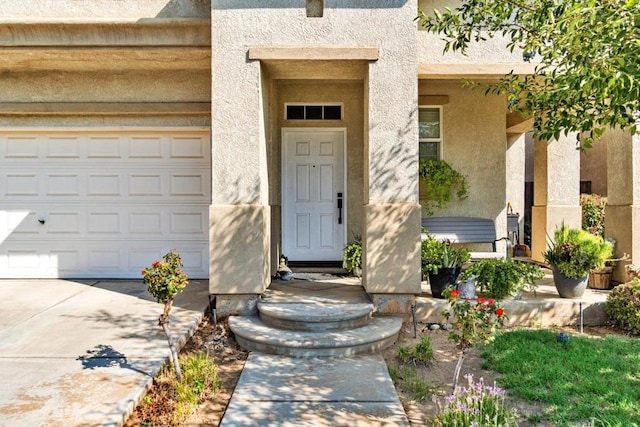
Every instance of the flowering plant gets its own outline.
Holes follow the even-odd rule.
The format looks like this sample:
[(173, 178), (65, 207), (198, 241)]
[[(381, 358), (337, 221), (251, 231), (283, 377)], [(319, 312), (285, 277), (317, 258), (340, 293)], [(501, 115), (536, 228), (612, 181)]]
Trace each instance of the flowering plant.
[(433, 425), (443, 427), (466, 426), (513, 426), (517, 425), (515, 409), (505, 407), (505, 390), (495, 386), (485, 386), (482, 378), (474, 384), (472, 373), (464, 376), (468, 381), (468, 386), (459, 388), (452, 395), (446, 396), (442, 402), (433, 396), (438, 409)]
[(504, 321), (507, 317), (504, 308), (501, 307), (499, 303), (491, 298), (487, 299), (480, 297), (476, 300), (459, 298), (460, 292), (454, 289), (450, 288), (444, 294), (450, 305), (451, 310), (446, 310), (442, 313), (449, 322), (450, 320), (453, 326), (449, 334), (449, 340), (456, 342), (458, 350), (464, 351), (480, 343), (486, 343), (492, 341), (496, 330), (504, 325)]
[(143, 283), (147, 285), (149, 293), (160, 303), (166, 303), (185, 288), (188, 282), (188, 275), (181, 270), (183, 265), (180, 256), (176, 250), (172, 250), (163, 256), (163, 260), (153, 262), (151, 266), (141, 271), (143, 278)]
[(502, 327), (507, 316), (503, 307), (491, 298), (487, 299), (480, 297), (474, 300), (468, 298), (462, 299), (458, 290), (449, 287), (443, 294), (450, 304), (450, 310), (445, 310), (442, 314), (452, 325), (449, 335), (449, 340), (455, 342), (460, 354), (454, 373), (454, 390), (456, 389), (459, 375), (466, 352), (472, 347), (480, 343), (486, 343), (493, 340), (496, 330)]

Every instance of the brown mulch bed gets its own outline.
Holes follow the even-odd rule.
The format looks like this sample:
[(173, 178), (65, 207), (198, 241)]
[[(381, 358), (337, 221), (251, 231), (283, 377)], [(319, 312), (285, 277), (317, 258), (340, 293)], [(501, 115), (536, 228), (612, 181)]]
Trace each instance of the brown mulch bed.
[[(202, 402), (195, 413), (190, 415), (187, 420), (179, 424), (183, 426), (218, 426), (222, 418), (245, 363), (248, 353), (237, 345), (230, 332), (226, 320), (214, 325), (209, 316), (205, 316), (199, 325), (197, 330), (180, 352), (181, 355), (193, 352), (206, 351), (213, 360), (216, 366), (216, 370), (222, 386), (214, 392), (206, 393), (202, 398)], [(173, 379), (162, 373), (154, 380), (153, 385), (126, 423), (124, 427), (142, 426), (172, 426), (176, 425), (172, 419), (173, 403), (168, 396), (168, 388)]]

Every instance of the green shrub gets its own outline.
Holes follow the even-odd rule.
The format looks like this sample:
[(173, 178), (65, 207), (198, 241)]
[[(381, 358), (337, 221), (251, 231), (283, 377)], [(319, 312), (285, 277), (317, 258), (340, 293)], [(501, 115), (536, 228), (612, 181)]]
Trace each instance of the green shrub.
[(463, 279), (467, 279), (471, 276), (475, 276), (475, 280), (482, 292), (486, 292), (490, 298), (500, 299), (517, 294), (526, 288), (534, 293), (537, 285), (537, 280), (542, 279), (544, 275), (538, 266), (531, 264), (520, 262), (516, 262), (509, 259), (484, 259), (473, 264), (464, 272)]
[(613, 325), (634, 335), (640, 335), (640, 279), (636, 278), (630, 282), (615, 287), (609, 294), (605, 306), (605, 312)]
[(344, 248), (343, 255), (343, 267), (351, 274), (357, 277), (361, 277), (362, 265), (362, 247), (361, 238), (358, 236), (356, 236), (354, 241), (350, 243)]
[(419, 343), (414, 346), (399, 346), (397, 349), (398, 358), (404, 363), (411, 363), (415, 364), (420, 363), (427, 365), (434, 359), (434, 352), (431, 340), (428, 336), (422, 336)]
[(594, 194), (582, 194), (580, 200), (582, 211), (582, 229), (600, 237), (604, 237), (605, 208), (607, 203), (607, 198)]

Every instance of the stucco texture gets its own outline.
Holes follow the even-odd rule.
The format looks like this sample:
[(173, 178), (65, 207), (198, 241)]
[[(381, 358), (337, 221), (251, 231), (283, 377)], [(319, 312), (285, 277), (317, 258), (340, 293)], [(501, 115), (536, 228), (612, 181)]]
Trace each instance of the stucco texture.
[[(358, 214), (364, 205), (384, 204), (387, 212), (398, 213), (417, 208), (417, 137), (416, 30), (413, 21), (417, 8), (416, 0), (355, 2), (325, 1), (323, 18), (307, 18), (305, 1), (274, 0), (257, 3), (253, 1), (212, 1), (212, 155), (215, 166), (213, 176), (213, 204), (274, 204), (279, 202), (280, 181), (279, 164), (280, 127), (290, 125), (281, 120), (285, 102), (317, 102), (326, 100), (344, 102), (346, 117), (341, 127), (347, 126), (348, 176), (348, 201), (350, 232), (358, 228)], [(396, 256), (417, 268), (420, 254), (403, 244), (393, 248), (387, 245), (382, 249), (397, 251)], [(267, 48), (272, 55), (285, 47), (276, 60), (248, 60), (250, 48)], [(350, 59), (349, 49), (372, 48), (379, 50), (379, 58), (368, 63), (355, 55)], [(407, 277), (411, 284), (389, 282), (383, 293), (408, 287), (412, 292), (419, 287), (419, 277)], [(327, 46), (338, 56), (314, 60), (314, 50), (327, 53)], [(419, 221), (406, 224), (406, 233), (419, 236)], [(290, 48), (300, 48), (298, 57), (285, 57)], [(371, 248), (382, 247), (378, 236), (372, 236)], [(361, 218), (362, 228), (367, 228), (366, 219)], [(278, 212), (280, 207), (275, 204), (272, 212)], [(308, 82), (285, 81), (291, 78)]]
[(506, 152), (507, 146), (506, 121), (506, 103), (503, 96), (487, 95), (480, 89), (475, 90), (463, 87), (459, 81), (429, 80), (419, 80), (419, 95), (447, 95), (449, 102), (443, 105), (442, 122), (443, 135), (442, 146), (442, 158), (448, 162), (457, 170), (468, 177), (469, 195), (463, 200), (453, 199), (445, 208), (434, 210), (434, 216), (471, 216), (489, 218), (495, 221), (498, 236), (506, 236), (506, 209), (507, 199), (505, 183), (508, 177)]
[(138, 0), (132, 1), (110, 0), (3, 0), (2, 5), (2, 13), (0, 19), (6, 19), (26, 21), (59, 20), (119, 20), (164, 17), (209, 17), (211, 0)]

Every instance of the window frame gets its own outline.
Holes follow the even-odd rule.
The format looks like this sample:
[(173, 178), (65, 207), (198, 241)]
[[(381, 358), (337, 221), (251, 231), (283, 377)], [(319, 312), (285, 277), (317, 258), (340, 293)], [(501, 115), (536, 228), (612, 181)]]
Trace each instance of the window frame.
[[(439, 131), (439, 138), (423, 138), (419, 136), (419, 144), (425, 142), (433, 142), (438, 144), (437, 149), (437, 159), (439, 160), (443, 159), (443, 146), (444, 148), (443, 139), (443, 109), (441, 105), (418, 105), (418, 112), (421, 110), (432, 109), (438, 109)], [(418, 134), (419, 134), (419, 115), (418, 113)]]
[[(344, 102), (284, 102), (284, 120), (297, 122), (301, 121), (320, 122), (328, 121), (339, 122), (344, 121), (345, 112), (344, 109)], [(322, 107), (322, 111), (323, 117), (320, 119), (310, 119), (306, 118), (306, 107), (305, 110), (305, 118), (301, 119), (289, 119), (287, 115), (287, 106), (300, 106), (304, 107), (311, 106), (318, 106)], [(340, 119), (328, 119), (324, 118), (324, 107), (340, 107)]]

